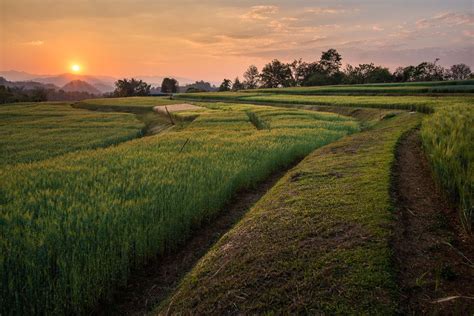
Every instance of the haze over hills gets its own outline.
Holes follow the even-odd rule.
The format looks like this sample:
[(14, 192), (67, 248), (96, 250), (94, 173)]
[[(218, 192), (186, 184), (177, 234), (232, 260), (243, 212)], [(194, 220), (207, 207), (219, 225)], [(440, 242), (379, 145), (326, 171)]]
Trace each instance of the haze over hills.
[(94, 86), (85, 81), (79, 80), (74, 80), (61, 87), (63, 88), (60, 88), (66, 92), (86, 92), (91, 94), (98, 95), (102, 94), (102, 92)]
[[(110, 76), (94, 75), (85, 75), (66, 73), (55, 75), (48, 75), (32, 74), (27, 72), (14, 70), (10, 70), (8, 71), (0, 71), (0, 76), (10, 81), (32, 81), (45, 84), (52, 84), (58, 87), (61, 87), (73, 81), (79, 80), (86, 82), (94, 87), (101, 92), (104, 93), (112, 92), (114, 89), (114, 84), (116, 80), (121, 79)], [(128, 76), (128, 78), (134, 77), (132, 78), (140, 79), (155, 87), (161, 86), (163, 78), (168, 77), (175, 78), (181, 86), (194, 83), (196, 80), (190, 78), (171, 76), (166, 76), (158, 75), (154, 76), (145, 75)], [(218, 83), (210, 82), (216, 84)]]

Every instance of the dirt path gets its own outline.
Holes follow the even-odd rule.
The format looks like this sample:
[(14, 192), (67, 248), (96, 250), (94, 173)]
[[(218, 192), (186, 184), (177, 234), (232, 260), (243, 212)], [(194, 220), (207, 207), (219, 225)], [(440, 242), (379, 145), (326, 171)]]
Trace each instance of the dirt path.
[(472, 315), (474, 311), (474, 241), (463, 235), (459, 222), (457, 212), (438, 189), (432, 178), (427, 160), (422, 150), (419, 131), (411, 131), (401, 142), (397, 152), (397, 161), (394, 168), (394, 178), (393, 197), (397, 206), (396, 214), (397, 220), (393, 243), (401, 295), (400, 305), (402, 314), (441, 314)]
[(263, 182), (259, 183), (255, 188), (239, 192), (228, 204), (217, 218), (194, 233), (178, 252), (165, 255), (155, 260), (143, 268), (132, 272), (128, 284), (125, 288), (119, 289), (111, 302), (100, 306), (92, 314), (99, 315), (144, 315), (151, 311), (171, 292), (181, 279), (213, 245), (223, 235), (238, 222), (241, 218), (292, 166), (296, 165), (298, 161), (283, 170), (274, 173)]

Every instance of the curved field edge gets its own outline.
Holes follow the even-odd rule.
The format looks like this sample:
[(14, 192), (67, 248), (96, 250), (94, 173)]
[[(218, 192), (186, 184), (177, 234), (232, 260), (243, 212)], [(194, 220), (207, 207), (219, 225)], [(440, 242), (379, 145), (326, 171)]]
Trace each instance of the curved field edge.
[[(359, 130), (358, 124), (349, 118), (335, 114), (289, 109), (243, 105), (209, 104), (207, 110), (199, 112), (199, 117), (187, 125), (175, 128), (159, 135), (134, 140), (109, 148), (77, 152), (31, 164), (21, 164), (5, 170), (0, 169), (0, 226), (0, 273), (2, 280), (0, 291), (0, 313), (37, 314), (54, 314), (83, 313), (111, 292), (116, 285), (125, 283), (131, 267), (139, 266), (160, 253), (174, 249), (185, 241), (192, 229), (211, 219), (238, 189), (249, 187), (284, 166), (306, 155), (315, 149)], [(259, 130), (252, 123), (246, 113), (249, 109), (271, 128)]]
[(394, 117), (382, 121), (369, 130), (345, 138), (314, 151), (292, 170), (268, 193), (255, 205), (233, 229), (226, 234), (183, 280), (178, 288), (157, 310), (157, 314), (240, 314), (269, 313), (388, 314), (393, 314), (397, 312), (396, 282), (391, 260), (391, 251), (389, 243), (393, 218), (390, 196), (390, 174), (396, 145), (402, 134), (420, 124), (421, 114), (400, 113)]

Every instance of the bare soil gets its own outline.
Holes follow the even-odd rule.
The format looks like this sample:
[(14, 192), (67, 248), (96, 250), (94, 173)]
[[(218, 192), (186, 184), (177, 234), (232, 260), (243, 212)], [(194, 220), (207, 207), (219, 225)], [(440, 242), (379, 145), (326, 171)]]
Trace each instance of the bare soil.
[(178, 251), (161, 256), (141, 269), (133, 271), (126, 286), (118, 290), (111, 301), (100, 304), (92, 314), (97, 315), (145, 315), (152, 311), (178, 284), (181, 279), (218, 240), (239, 221), (242, 217), (292, 166), (296, 165), (297, 162), (271, 175), (253, 188), (238, 192), (235, 196), (220, 213), (217, 218), (211, 220), (201, 228), (193, 233), (191, 237)]
[(418, 130), (414, 130), (404, 137), (398, 147), (394, 169), (394, 185), (392, 194), (396, 207), (395, 213), (397, 218), (393, 240), (393, 245), (400, 289), (400, 313), (408, 315), (416, 314), (443, 315), (474, 315), (474, 238), (464, 235), (459, 221), (458, 212), (434, 182), (427, 159), (422, 149), (420, 135)]

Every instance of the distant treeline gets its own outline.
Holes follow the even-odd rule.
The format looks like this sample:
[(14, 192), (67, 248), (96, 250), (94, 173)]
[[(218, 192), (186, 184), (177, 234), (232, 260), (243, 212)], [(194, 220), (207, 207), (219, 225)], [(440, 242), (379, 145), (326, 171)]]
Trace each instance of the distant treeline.
[(26, 89), (23, 87), (8, 87), (4, 85), (0, 85), (0, 103), (31, 102), (54, 101), (74, 101), (88, 99), (93, 98), (98, 96), (85, 92), (66, 92), (63, 90), (46, 89), (40, 87), (32, 89)]
[(121, 79), (115, 82), (115, 91), (105, 95), (107, 97), (118, 97), (139, 96), (143, 96), (165, 94), (169, 94), (181, 92), (205, 92), (214, 91), (218, 90), (215, 86), (211, 86), (210, 82), (198, 81), (194, 83), (183, 86), (179, 86), (179, 83), (176, 79), (167, 77), (163, 79), (161, 86), (153, 88), (147, 83), (141, 80), (138, 80), (134, 78), (126, 79), (128, 78)]
[(347, 65), (343, 70), (342, 65), (342, 57), (334, 48), (323, 52), (319, 61), (311, 62), (305, 62), (301, 58), (290, 63), (284, 63), (275, 59), (264, 66), (260, 72), (255, 65), (250, 65), (243, 75), (243, 82), (238, 77), (233, 81), (225, 78), (219, 88), (219, 91), (235, 91), (247, 89), (304, 86), (315, 86), (345, 84), (385, 83), (402, 82), (435, 81), (452, 80), (462, 80), (473, 78), (470, 67), (464, 64), (457, 64), (447, 69), (437, 64), (439, 59), (432, 62), (423, 62), (415, 66), (398, 67), (393, 73), (387, 68), (373, 63), (367, 64), (361, 64), (357, 66)]

